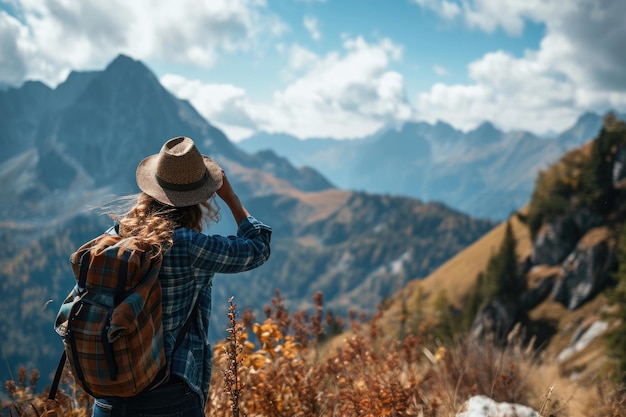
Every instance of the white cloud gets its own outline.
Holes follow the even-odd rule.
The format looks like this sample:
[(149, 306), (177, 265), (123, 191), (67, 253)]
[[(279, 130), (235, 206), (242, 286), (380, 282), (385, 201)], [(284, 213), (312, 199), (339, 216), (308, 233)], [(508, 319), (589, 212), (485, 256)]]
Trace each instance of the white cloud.
[(460, 2), (455, 2), (447, 0), (411, 0), (416, 4), (433, 11), (446, 20), (450, 21), (459, 18), (463, 19), (467, 25), (491, 33), (500, 27), (510, 35), (519, 35), (523, 29), (525, 19), (538, 20), (542, 17), (554, 13), (558, 13), (570, 6), (570, 4), (556, 0), (500, 0), (496, 1), (490, 0), (464, 0)]
[[(96, 0), (83, 0), (79, 2), (35, 0), (22, 0), (18, 6), (22, 21), (10, 20), (4, 12), (0, 17), (0, 29), (6, 34), (8, 25), (16, 26), (8, 34), (16, 46), (13, 51), (5, 42), (0, 42), (0, 54), (4, 56), (11, 54), (26, 64), (23, 77), (42, 80), (55, 85), (64, 78), (69, 69), (101, 67), (119, 53), (124, 53), (143, 60), (152, 59), (191, 64), (200, 67), (212, 66), (219, 54), (252, 48), (263, 35), (271, 36), (280, 35), (285, 29), (284, 23), (265, 10), (265, 2), (257, 0), (214, 0), (210, 2), (199, 2), (192, 0), (182, 0), (174, 3), (164, 0), (138, 0), (134, 1), (114, 0), (103, 2)], [(3, 72), (0, 76), (0, 82), (15, 82)]]
[(14, 18), (10, 16), (5, 12), (0, 10), (0, 51), (3, 51), (0, 55), (0, 68), (2, 68), (2, 75), (0, 75), (0, 84), (17, 85), (23, 80), (27, 72), (27, 63), (24, 55), (20, 53), (20, 44), (24, 50), (28, 48), (24, 43), (27, 38), (27, 34), (25, 28)]
[(316, 41), (321, 39), (321, 34), (318, 28), (318, 21), (315, 17), (311, 16), (305, 16), (303, 19), (303, 24), (309, 33), (310, 37), (314, 40), (316, 40)]
[(250, 102), (244, 89), (228, 84), (211, 84), (196, 80), (189, 80), (179, 75), (167, 74), (160, 78), (161, 84), (179, 98), (189, 100), (199, 113), (211, 123), (225, 131), (229, 138), (236, 141), (248, 136), (255, 131), (256, 125), (249, 115)]
[(388, 69), (390, 62), (401, 57), (403, 50), (388, 40), (383, 40), (376, 44), (369, 44), (361, 38), (345, 39), (343, 53), (331, 52), (322, 58), (297, 45), (289, 49), (291, 66), (300, 76), (293, 74), (292, 80), (283, 90), (275, 92), (270, 103), (253, 102), (248, 98), (245, 90), (229, 85), (215, 85), (187, 80), (179, 76), (169, 75), (162, 77), (161, 82), (178, 97), (188, 99), (210, 122), (223, 129), (231, 139), (238, 140), (250, 134), (252, 129), (288, 133), (300, 137), (325, 137), (354, 138), (370, 134), (389, 121), (410, 119), (413, 114), (406, 97), (403, 75)]
[[(495, 121), (501, 128), (530, 130), (540, 133), (562, 130), (570, 126), (583, 111), (592, 110), (602, 112), (612, 109), (625, 110), (626, 104), (626, 56), (623, 52), (623, 46), (626, 42), (626, 25), (621, 21), (626, 12), (626, 2), (619, 0), (607, 0), (600, 3), (589, 0), (574, 0), (563, 2), (555, 0), (501, 1), (476, 0), (464, 2), (463, 10), (465, 22), (472, 27), (491, 32), (499, 27), (511, 34), (520, 34), (527, 18), (545, 25), (545, 35), (537, 50), (527, 50), (520, 58), (502, 51), (491, 52), (468, 65), (468, 75), (473, 83), (466, 85), (435, 84), (429, 91), (418, 95), (416, 103), (419, 118), (428, 121), (445, 120), (462, 129), (471, 129), (485, 120)], [(415, 0), (426, 8), (437, 9), (437, 1)]]
[(560, 80), (544, 68), (530, 56), (522, 59), (517, 59), (503, 52), (496, 52), (485, 55), (482, 59), (471, 64), (469, 68), (469, 76), (476, 82), (471, 85), (451, 85), (437, 84), (428, 92), (419, 95), (416, 106), (421, 119), (433, 122), (437, 120), (446, 120), (458, 127), (467, 130), (486, 120), (496, 121), (499, 126), (506, 129), (534, 130), (542, 133), (566, 128), (581, 112), (574, 104), (575, 85), (566, 80)]
[(297, 44), (292, 46), (289, 56), (289, 68), (296, 70), (307, 69), (314, 65), (319, 61), (319, 56), (307, 49)]
[[(389, 40), (383, 40), (376, 44), (368, 44), (361, 37), (344, 39), (344, 53), (332, 52), (323, 57), (316, 57), (313, 53), (305, 54), (300, 47), (291, 49), (300, 56), (306, 56), (309, 70), (289, 84), (284, 90), (275, 92), (271, 105), (254, 106), (251, 113), (261, 129), (272, 132), (277, 131), (290, 133), (302, 137), (334, 137), (353, 138), (371, 133), (388, 121), (398, 119), (409, 119), (412, 115), (412, 110), (406, 99), (403, 75), (388, 69), (391, 62), (402, 57), (402, 49)], [(301, 62), (300, 58), (295, 62)]]
[(434, 11), (442, 17), (447, 20), (452, 20), (458, 17), (461, 13), (461, 7), (456, 3), (450, 1), (444, 0), (411, 0), (415, 3), (419, 5), (424, 8), (429, 9)]
[(523, 31), (526, 19), (537, 21), (541, 21), (547, 16), (560, 14), (571, 6), (574, 2), (556, 2), (553, 0), (527, 0), (523, 1), (513, 0), (501, 0), (497, 2), (486, 0), (476, 0), (464, 3), (463, 9), (465, 20), (470, 27), (474, 27), (490, 33), (495, 31), (496, 29), (501, 28), (510, 35), (519, 36)]

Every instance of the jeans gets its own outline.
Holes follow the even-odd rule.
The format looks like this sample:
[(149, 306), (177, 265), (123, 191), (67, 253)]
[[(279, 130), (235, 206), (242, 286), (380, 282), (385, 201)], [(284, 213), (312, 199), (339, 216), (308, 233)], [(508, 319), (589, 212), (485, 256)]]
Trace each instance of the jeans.
[(184, 382), (175, 382), (166, 384), (146, 393), (131, 398), (109, 397), (96, 399), (94, 404), (92, 417), (204, 417), (204, 412), (202, 403), (199, 396), (188, 388)]

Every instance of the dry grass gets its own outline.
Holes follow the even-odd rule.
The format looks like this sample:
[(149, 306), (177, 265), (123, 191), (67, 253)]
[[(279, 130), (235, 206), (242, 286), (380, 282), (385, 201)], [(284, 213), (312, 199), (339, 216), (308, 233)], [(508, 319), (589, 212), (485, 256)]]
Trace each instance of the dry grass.
[[(569, 417), (626, 415), (625, 398), (618, 387), (605, 380), (573, 382), (561, 372), (559, 365), (552, 362), (542, 363), (537, 351), (521, 343), (525, 336), (516, 330), (509, 335), (509, 345), (503, 348), (488, 342), (479, 343), (462, 337), (447, 346), (429, 344), (426, 334), (410, 334), (403, 340), (383, 338), (379, 313), (367, 324), (354, 320), (340, 343), (337, 337), (330, 342), (322, 342), (324, 334), (321, 329), (322, 307), (319, 298), (316, 313), (309, 317), (301, 312), (294, 314), (293, 320), (288, 317), (280, 302), (274, 303), (276, 310), (268, 311), (267, 319), (261, 324), (247, 326), (252, 332), (243, 331), (244, 349), (240, 358), (242, 388), (239, 407), (246, 416), (403, 416), (418, 415), (426, 417), (452, 416), (458, 413), (463, 403), (473, 395), (485, 395), (497, 401), (525, 404), (543, 412), (542, 416)], [(230, 417), (229, 393), (222, 380), (216, 377), (212, 380), (211, 396), (207, 416)], [(227, 366), (226, 357), (217, 348), (214, 366)]]
[[(230, 299), (231, 327), (225, 340), (215, 346), (214, 369), (206, 415), (215, 417), (264, 416), (331, 417), (408, 416), (439, 417), (456, 415), (465, 401), (474, 395), (485, 395), (497, 401), (523, 404), (542, 411), (541, 417), (626, 416), (626, 397), (620, 389), (606, 380), (596, 379), (585, 384), (569, 380), (557, 363), (543, 364), (537, 352), (522, 344), (523, 336), (517, 329), (509, 335), (507, 348), (492, 343), (472, 341), (461, 337), (449, 345), (430, 344), (428, 334), (409, 334), (401, 340), (384, 338), (380, 313), (367, 321), (354, 317), (349, 318), (350, 329), (337, 338), (328, 339), (327, 333), (330, 323), (323, 309), (321, 293), (314, 297), (315, 310), (311, 313), (299, 311), (289, 315), (278, 292), (262, 321), (245, 311), (240, 320), (235, 306)], [(6, 389), (14, 401), (1, 407), (0, 416), (89, 416), (92, 404), (91, 399), (74, 388), (70, 374), (65, 375), (65, 388), (71, 391), (58, 393), (58, 402), (46, 401), (45, 393), (36, 395), (37, 372), (27, 382), (26, 371), (22, 369), (17, 382), (7, 381)]]
[(57, 393), (56, 400), (48, 400), (47, 393), (35, 394), (39, 377), (39, 373), (36, 369), (31, 372), (27, 382), (27, 371), (24, 367), (19, 369), (17, 381), (10, 380), (5, 383), (5, 389), (13, 401), (5, 403), (0, 405), (0, 416), (21, 417), (90, 417), (93, 399), (77, 388), (72, 377), (67, 368), (64, 372), (62, 379), (64, 390), (60, 389)]

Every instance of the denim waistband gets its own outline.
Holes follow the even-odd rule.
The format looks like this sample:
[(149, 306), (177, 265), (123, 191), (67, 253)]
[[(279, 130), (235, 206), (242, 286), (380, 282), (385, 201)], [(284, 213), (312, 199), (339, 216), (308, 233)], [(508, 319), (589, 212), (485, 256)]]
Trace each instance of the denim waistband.
[(174, 405), (184, 401), (188, 400), (190, 394), (197, 396), (189, 387), (186, 383), (178, 379), (159, 386), (151, 390), (132, 397), (125, 398), (121, 397), (104, 397), (100, 399), (115, 407), (122, 407), (125, 409), (142, 408), (147, 409), (160, 408), (164, 405)]

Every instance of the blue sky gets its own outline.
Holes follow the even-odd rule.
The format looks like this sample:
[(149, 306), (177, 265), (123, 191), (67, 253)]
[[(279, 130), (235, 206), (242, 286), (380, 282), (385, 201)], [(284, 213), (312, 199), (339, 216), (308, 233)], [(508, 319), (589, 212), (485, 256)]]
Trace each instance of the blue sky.
[(527, 130), (542, 135), (567, 129), (584, 111), (626, 110), (626, 54), (622, 53), (626, 39), (626, 0), (316, 0), (183, 0), (83, 1), (41, 0), (0, 0), (0, 85), (18, 86), (26, 80), (40, 80), (54, 88), (72, 70), (101, 70), (121, 52), (146, 63), (174, 95), (189, 100), (213, 124), (223, 129), (232, 140), (240, 140), (258, 131), (283, 132), (302, 138), (318, 137), (355, 138), (373, 133), (384, 126), (418, 120), (432, 123), (441, 120), (467, 131), (488, 120), (503, 130)]

